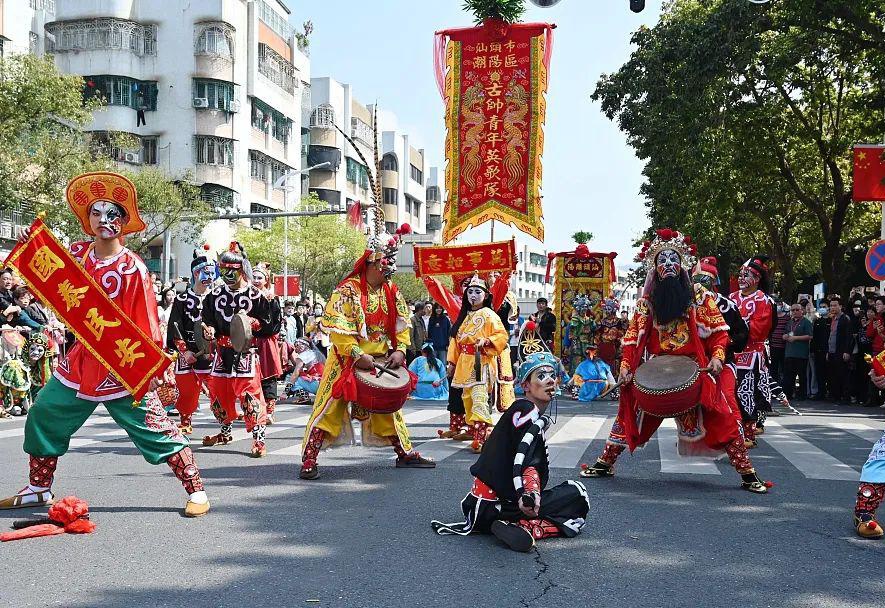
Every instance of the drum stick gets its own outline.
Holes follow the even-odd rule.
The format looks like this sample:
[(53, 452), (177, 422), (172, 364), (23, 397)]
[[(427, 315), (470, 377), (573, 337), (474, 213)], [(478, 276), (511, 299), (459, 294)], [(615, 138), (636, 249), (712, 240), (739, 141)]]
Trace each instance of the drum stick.
[(374, 366), (377, 371), (388, 374), (392, 376), (397, 377), (396, 373), (389, 369), (376, 363), (375, 362)]

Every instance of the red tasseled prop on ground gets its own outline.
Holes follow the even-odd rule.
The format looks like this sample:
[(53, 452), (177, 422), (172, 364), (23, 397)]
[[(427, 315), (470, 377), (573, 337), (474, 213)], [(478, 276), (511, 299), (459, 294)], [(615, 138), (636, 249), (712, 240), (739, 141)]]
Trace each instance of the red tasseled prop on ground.
[(69, 496), (60, 500), (49, 508), (48, 517), (32, 521), (18, 521), (14, 522), (15, 531), (0, 534), (0, 541), (5, 542), (15, 540), (40, 537), (66, 533), (79, 534), (92, 533), (96, 527), (95, 523), (89, 520), (88, 503), (74, 496)]

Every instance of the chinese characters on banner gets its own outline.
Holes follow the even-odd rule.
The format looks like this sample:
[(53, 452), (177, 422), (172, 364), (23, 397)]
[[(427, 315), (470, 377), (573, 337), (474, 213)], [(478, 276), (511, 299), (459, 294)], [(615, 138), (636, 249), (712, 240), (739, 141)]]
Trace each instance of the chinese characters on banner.
[(158, 345), (113, 302), (96, 282), (58, 241), (40, 218), (31, 226), (31, 236), (26, 243), (18, 243), (6, 260), (6, 264), (15, 267), (28, 284), (32, 292), (61, 319), (83, 345), (106, 367), (115, 374), (125, 388), (139, 401), (147, 391), (151, 379), (160, 374), (171, 362)]
[(491, 272), (510, 273), (516, 266), (515, 241), (507, 241), (457, 246), (414, 247), (415, 265), (415, 273), (417, 277), (438, 275), (457, 276), (471, 275), (476, 272), (484, 276)]
[(486, 22), (483, 26), (438, 32), (436, 36), (436, 54), (437, 78), (446, 104), (446, 183), (449, 196), (445, 206), (444, 242), (449, 242), (470, 226), (476, 227), (492, 219), (509, 224), (541, 241), (544, 237), (540, 191), (542, 173), (543, 127), (546, 109), (545, 100), (553, 26), (546, 24), (510, 24)]
[(568, 327), (573, 315), (576, 314), (573, 303), (578, 296), (586, 296), (594, 306), (600, 303), (611, 294), (611, 285), (616, 279), (614, 260), (616, 253), (591, 253), (577, 256), (572, 252), (557, 254), (554, 286), (554, 308), (558, 316), (559, 325), (554, 341), (554, 352), (560, 358), (566, 346), (565, 341), (566, 337), (564, 328)]

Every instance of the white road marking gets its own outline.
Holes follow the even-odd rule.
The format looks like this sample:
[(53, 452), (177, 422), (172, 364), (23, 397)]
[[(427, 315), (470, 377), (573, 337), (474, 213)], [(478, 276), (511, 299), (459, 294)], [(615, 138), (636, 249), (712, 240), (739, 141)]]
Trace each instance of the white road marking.
[(807, 477), (813, 479), (856, 481), (859, 475), (858, 471), (847, 465), (800, 437), (777, 422), (770, 419), (765, 424), (765, 434), (760, 437), (766, 443), (770, 445), (788, 460), (795, 467)]
[(609, 419), (605, 416), (574, 416), (563, 424), (561, 428), (547, 441), (548, 450), (550, 454), (550, 468), (572, 468), (576, 467), (591, 443), (603, 429), (608, 430), (606, 423)]
[(660, 469), (662, 473), (679, 473), (713, 475), (721, 475), (721, 472), (713, 460), (709, 458), (679, 456), (677, 446), (677, 433), (675, 419), (669, 418), (663, 421), (657, 432), (657, 439), (660, 455)]

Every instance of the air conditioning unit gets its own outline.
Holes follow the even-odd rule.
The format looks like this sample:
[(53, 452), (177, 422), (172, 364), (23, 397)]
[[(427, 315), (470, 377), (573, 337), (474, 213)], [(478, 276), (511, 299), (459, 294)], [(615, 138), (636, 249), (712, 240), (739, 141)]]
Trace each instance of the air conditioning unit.
[(125, 152), (123, 160), (128, 163), (140, 163), (140, 157), (139, 153), (131, 152)]
[(235, 113), (240, 111), (240, 102), (237, 100), (232, 100), (231, 102), (230, 100), (228, 107), (228, 111), (232, 113)]
[(209, 108), (208, 98), (193, 98), (193, 106), (196, 108)]

